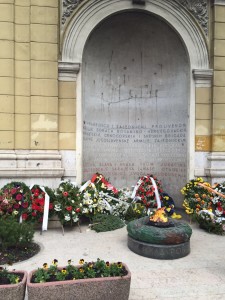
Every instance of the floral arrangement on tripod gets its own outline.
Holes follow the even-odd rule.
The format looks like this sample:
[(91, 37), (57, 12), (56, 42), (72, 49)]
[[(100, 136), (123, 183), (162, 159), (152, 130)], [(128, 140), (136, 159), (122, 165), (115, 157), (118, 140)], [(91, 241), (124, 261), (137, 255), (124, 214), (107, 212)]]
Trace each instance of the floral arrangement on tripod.
[(216, 183), (212, 186), (202, 178), (199, 177), (191, 180), (182, 188), (181, 192), (184, 196), (183, 208), (185, 208), (185, 212), (198, 222), (201, 228), (205, 229), (206, 231), (211, 232), (218, 234), (225, 234), (225, 182), (221, 183)]

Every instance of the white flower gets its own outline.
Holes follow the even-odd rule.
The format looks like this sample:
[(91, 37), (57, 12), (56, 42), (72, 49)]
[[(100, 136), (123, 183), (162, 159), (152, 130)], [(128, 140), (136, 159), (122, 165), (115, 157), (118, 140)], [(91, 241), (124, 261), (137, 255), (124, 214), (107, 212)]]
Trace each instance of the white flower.
[(12, 214), (17, 215), (18, 213), (18, 211), (16, 210), (12, 212), (14, 213)]
[(61, 205), (60, 204), (56, 204), (54, 208), (56, 211), (61, 211), (62, 209), (61, 210)]
[(69, 215), (65, 215), (64, 219), (67, 221), (71, 221), (69, 220), (71, 219)]
[(75, 223), (79, 221), (79, 218), (77, 216), (73, 218), (73, 222), (75, 222)]
[(83, 214), (88, 213), (88, 209), (87, 208), (83, 208), (82, 214), (83, 213), (85, 213)]
[(71, 199), (71, 203), (74, 203), (76, 201), (72, 200)]

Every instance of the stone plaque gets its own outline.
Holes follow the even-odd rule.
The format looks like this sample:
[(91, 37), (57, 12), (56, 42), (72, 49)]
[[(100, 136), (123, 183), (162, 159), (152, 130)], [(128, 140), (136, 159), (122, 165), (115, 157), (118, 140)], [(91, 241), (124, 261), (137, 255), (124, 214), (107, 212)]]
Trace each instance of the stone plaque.
[(162, 181), (163, 188), (177, 201), (181, 198), (180, 189), (187, 181), (187, 155), (189, 80), (189, 63), (185, 49), (178, 34), (163, 21), (152, 15), (139, 12), (127, 12), (110, 17), (98, 26), (91, 35), (85, 47), (82, 69), (83, 79), (83, 180), (90, 179), (93, 173), (99, 172), (110, 179), (111, 183), (117, 187), (132, 187), (141, 175), (153, 174)]

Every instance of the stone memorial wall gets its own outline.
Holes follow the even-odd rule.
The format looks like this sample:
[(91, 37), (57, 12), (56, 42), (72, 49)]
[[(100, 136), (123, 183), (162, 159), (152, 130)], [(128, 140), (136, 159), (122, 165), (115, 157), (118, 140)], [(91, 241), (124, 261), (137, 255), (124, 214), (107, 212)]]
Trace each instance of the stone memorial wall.
[(189, 66), (187, 55), (179, 37), (167, 24), (152, 15), (130, 12), (113, 16), (102, 23), (98, 28), (94, 30), (86, 45), (83, 60), (83, 153), (83, 176), (85, 180), (90, 178), (93, 173), (99, 172), (105, 175), (117, 187), (131, 186), (135, 184), (139, 177), (148, 174), (153, 174), (162, 181), (163, 188), (176, 199), (180, 199), (180, 189), (187, 181), (188, 112)]

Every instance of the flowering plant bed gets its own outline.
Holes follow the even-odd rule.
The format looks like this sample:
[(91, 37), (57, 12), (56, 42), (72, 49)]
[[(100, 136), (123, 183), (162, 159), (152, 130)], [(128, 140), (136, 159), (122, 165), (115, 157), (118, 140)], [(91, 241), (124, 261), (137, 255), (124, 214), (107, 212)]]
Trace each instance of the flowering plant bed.
[(27, 281), (28, 295), (29, 300), (41, 299), (45, 300), (54, 299), (77, 299), (81, 300), (88, 299), (103, 299), (116, 300), (114, 299), (128, 300), (129, 295), (131, 275), (126, 265), (121, 263), (111, 263), (99, 259), (95, 262), (90, 262), (86, 263), (82, 260), (80, 260), (80, 265), (76, 266), (72, 265), (70, 260), (65, 268), (59, 268), (57, 265), (57, 260), (54, 260), (52, 265), (48, 268), (47, 264), (43, 264), (43, 268), (34, 271), (30, 273)]
[(26, 271), (9, 271), (3, 268), (0, 268), (0, 291), (1, 299), (8, 300), (16, 299), (19, 300), (23, 300), (25, 296), (27, 273)]

